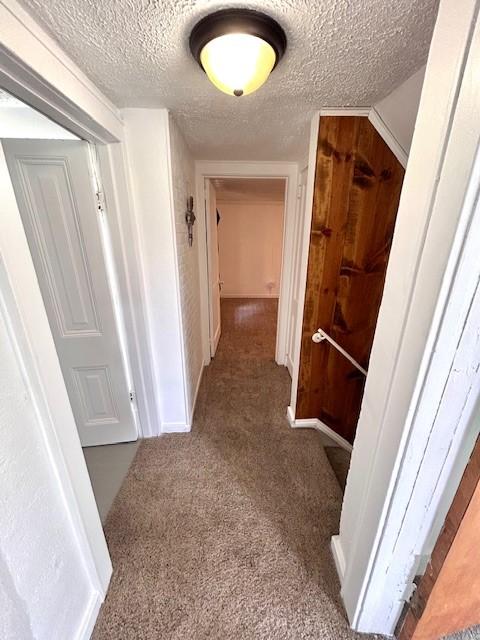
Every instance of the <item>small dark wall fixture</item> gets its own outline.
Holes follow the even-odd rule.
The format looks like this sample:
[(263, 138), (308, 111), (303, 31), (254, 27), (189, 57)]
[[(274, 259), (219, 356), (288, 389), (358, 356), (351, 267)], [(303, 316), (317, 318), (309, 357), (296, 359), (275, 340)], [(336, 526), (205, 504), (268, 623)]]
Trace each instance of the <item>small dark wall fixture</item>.
[(187, 210), (185, 216), (185, 220), (187, 225), (188, 235), (188, 243), (190, 247), (193, 245), (193, 226), (195, 222), (196, 218), (193, 209), (193, 198), (194, 197), (190, 196), (187, 201)]

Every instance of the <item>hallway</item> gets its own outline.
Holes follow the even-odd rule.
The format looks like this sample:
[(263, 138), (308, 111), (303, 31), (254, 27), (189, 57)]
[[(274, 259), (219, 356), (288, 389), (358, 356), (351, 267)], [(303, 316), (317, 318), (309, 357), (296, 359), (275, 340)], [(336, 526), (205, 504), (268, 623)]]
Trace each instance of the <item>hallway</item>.
[(338, 640), (361, 637), (348, 629), (339, 597), (339, 587), (329, 546), (331, 535), (337, 532), (341, 506), (341, 491), (314, 430), (289, 430), (285, 417), (290, 381), (287, 370), (274, 363), (276, 299), (222, 299), (222, 335), (216, 357), (205, 370), (191, 435), (170, 435), (143, 441), (107, 519), (106, 534), (115, 572), (93, 636), (97, 640), (165, 640), (202, 639), (268, 640), (321, 639)]

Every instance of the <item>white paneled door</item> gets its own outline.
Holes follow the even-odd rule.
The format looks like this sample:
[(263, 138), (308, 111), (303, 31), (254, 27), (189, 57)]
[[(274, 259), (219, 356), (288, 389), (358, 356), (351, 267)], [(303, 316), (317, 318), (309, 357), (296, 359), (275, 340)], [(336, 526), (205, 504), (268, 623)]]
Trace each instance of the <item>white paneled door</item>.
[(217, 227), (218, 223), (217, 218), (216, 191), (210, 179), (206, 179), (205, 189), (206, 199), (207, 244), (208, 250), (208, 264), (210, 320), (210, 352), (212, 357), (214, 356), (217, 348), (221, 333), (220, 285), (219, 260), (218, 231)]
[(82, 141), (4, 140), (2, 143), (51, 328), (82, 445), (88, 446), (135, 440), (137, 436), (105, 263), (93, 180), (87, 142)]

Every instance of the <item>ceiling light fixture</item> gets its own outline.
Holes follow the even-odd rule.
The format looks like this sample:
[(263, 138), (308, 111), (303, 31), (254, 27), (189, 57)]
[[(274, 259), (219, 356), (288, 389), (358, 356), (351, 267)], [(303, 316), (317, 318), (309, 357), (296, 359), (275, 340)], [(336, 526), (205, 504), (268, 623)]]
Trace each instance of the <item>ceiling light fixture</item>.
[(200, 20), (193, 29), (190, 36), (190, 51), (215, 86), (224, 93), (238, 97), (252, 93), (262, 86), (285, 52), (287, 42), (284, 31), (277, 22), (265, 14), (250, 9), (226, 9), (211, 14)]

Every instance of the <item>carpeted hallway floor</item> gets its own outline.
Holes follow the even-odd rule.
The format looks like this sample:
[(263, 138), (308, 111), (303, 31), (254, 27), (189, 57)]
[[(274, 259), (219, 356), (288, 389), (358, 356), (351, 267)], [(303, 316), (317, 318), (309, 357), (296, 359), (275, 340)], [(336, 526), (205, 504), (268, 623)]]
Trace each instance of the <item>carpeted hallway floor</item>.
[(339, 587), (329, 547), (330, 536), (337, 532), (341, 506), (341, 491), (314, 430), (290, 430), (284, 417), (289, 398), (290, 379), (286, 370), (274, 363), (276, 300), (222, 300), (222, 336), (215, 359), (204, 372), (192, 434), (166, 436), (142, 442), (106, 522), (106, 533), (114, 568), (112, 582), (94, 632), (93, 640), (339, 640), (363, 637), (349, 630), (339, 598)]

